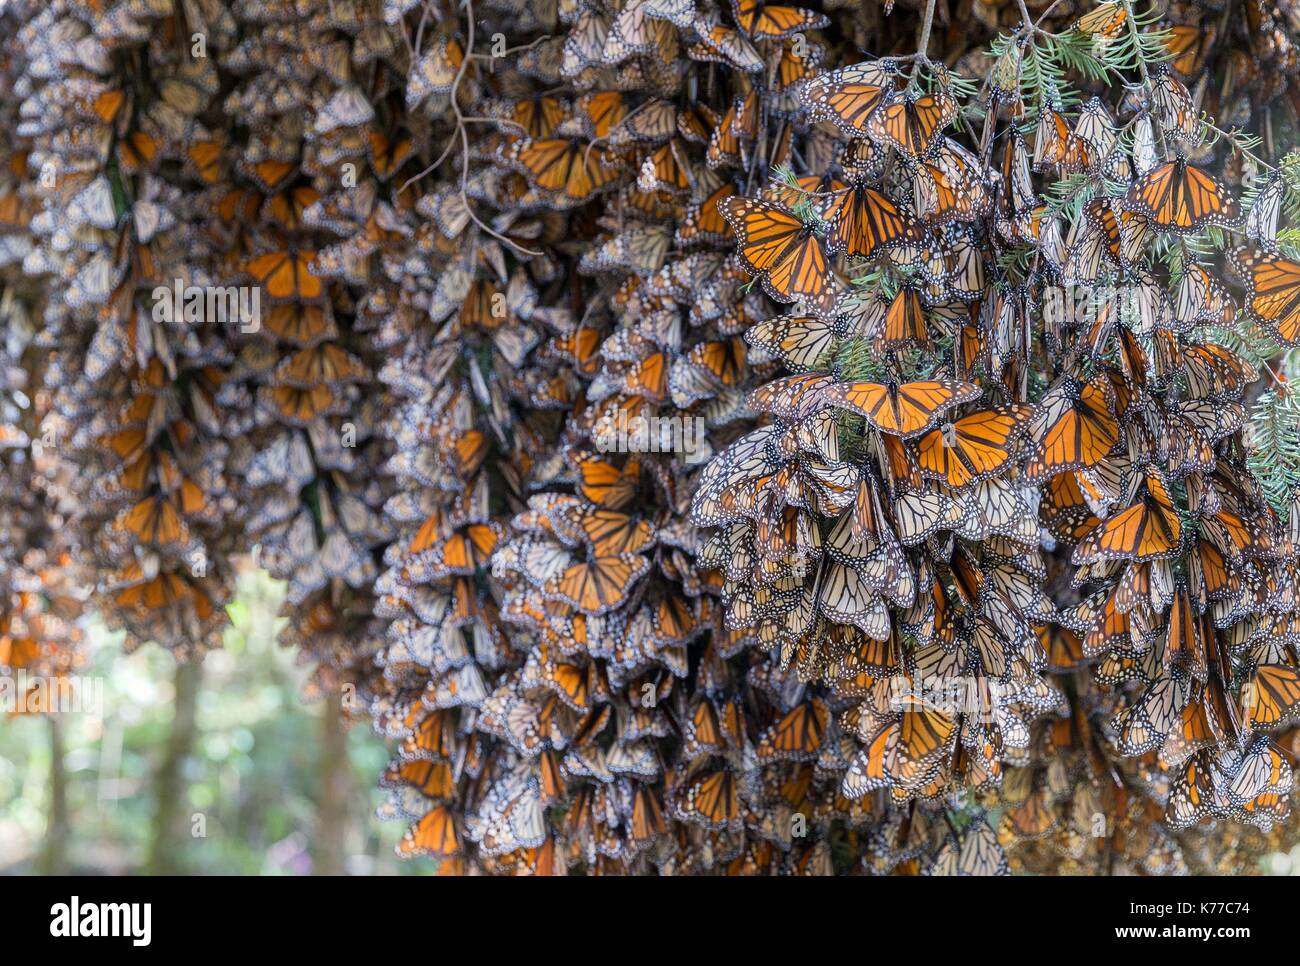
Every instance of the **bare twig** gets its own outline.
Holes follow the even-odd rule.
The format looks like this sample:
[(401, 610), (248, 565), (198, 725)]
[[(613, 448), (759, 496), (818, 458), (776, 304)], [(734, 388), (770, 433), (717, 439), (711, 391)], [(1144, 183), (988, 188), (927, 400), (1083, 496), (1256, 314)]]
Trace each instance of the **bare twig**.
[(920, 34), (915, 58), (922, 62), (928, 62), (928, 48), (931, 31), (936, 9), (936, 0), (927, 0), (926, 8)]
[(468, 185), (470, 158), (467, 125), (474, 122), (492, 122), (498, 119), (464, 116), (459, 103), (459, 89), (472, 58), (475, 27), (473, 0), (464, 0), (467, 14), (466, 53), (457, 71), (449, 93), (450, 105), (456, 121), (456, 127), (447, 147), (433, 164), (404, 183), (399, 191), (403, 191), (413, 183), (431, 172), (449, 156), (452, 145), (459, 138), (461, 150), (461, 167), (459, 195), (470, 220), (486, 233), (521, 254), (537, 257), (541, 252), (525, 248), (486, 224), (475, 212), (468, 195)]
[(1038, 31), (1040, 26), (1063, 0), (1054, 0), (1039, 17), (1033, 24), (1033, 30)]
[(422, 48), (422, 37), (426, 23), (432, 7), (432, 0), (425, 0), (413, 47), (413, 61), (418, 58)]
[(477, 54), (471, 53), (470, 56), (476, 59), (485, 60), (494, 60), (500, 57), (505, 57), (517, 53), (528, 51), (534, 48), (539, 44), (548, 40), (552, 39), (552, 35), (547, 34), (539, 37), (527, 44), (506, 49), (500, 54)]

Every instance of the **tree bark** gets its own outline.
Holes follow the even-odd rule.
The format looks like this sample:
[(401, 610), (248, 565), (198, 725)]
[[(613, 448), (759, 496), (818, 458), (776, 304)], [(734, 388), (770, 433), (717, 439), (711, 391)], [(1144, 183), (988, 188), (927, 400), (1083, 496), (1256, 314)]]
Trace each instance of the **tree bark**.
[(154, 785), (157, 797), (152, 843), (145, 871), (149, 874), (175, 874), (181, 871), (180, 853), (182, 844), (189, 833), (185, 796), (186, 786), (183, 774), (183, 766), (193, 747), (196, 731), (197, 700), (202, 678), (202, 664), (196, 661), (177, 664), (174, 676), (175, 705), (172, 726), (164, 757), (155, 776)]
[(50, 740), (50, 800), (45, 841), (39, 861), (39, 872), (43, 875), (56, 875), (66, 872), (66, 845), (70, 830), (67, 796), (67, 776), (64, 764), (65, 751), (62, 720), (59, 713), (53, 712), (46, 715)]
[(345, 858), (351, 790), (351, 779), (347, 749), (346, 733), (343, 724), (341, 698), (336, 694), (330, 694), (325, 699), (322, 710), (320, 782), (317, 810), (317, 824), (313, 871), (316, 875), (340, 875), (345, 873)]

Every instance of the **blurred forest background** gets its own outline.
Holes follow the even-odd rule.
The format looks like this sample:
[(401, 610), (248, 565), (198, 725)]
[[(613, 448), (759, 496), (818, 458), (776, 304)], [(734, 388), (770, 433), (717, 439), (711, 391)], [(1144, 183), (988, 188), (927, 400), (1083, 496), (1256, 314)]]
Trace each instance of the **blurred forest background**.
[(373, 783), (389, 756), (382, 741), (364, 723), (342, 727), (336, 702), (303, 703), (299, 690), (307, 671), (274, 641), (283, 619), (276, 616), (285, 587), (251, 566), (240, 578), (223, 649), (209, 654), (203, 664), (178, 667), (169, 653), (152, 646), (124, 656), (119, 635), (92, 621), (86, 628), (93, 656), (79, 675), (103, 682), (103, 714), (5, 715), (0, 723), (0, 874), (61, 873), (121, 875), (134, 873), (307, 874), (421, 874), (434, 869), (430, 861), (402, 862), (392, 853), (405, 825), (377, 821), (373, 812), (384, 796)]

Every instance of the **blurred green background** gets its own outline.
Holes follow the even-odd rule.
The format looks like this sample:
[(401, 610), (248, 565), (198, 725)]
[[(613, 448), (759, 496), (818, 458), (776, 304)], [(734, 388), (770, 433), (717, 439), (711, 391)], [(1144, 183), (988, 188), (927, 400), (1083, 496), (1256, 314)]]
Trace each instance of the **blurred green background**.
[(51, 872), (116, 875), (147, 872), (251, 874), (417, 874), (432, 871), (432, 862), (401, 862), (392, 851), (405, 826), (377, 821), (373, 812), (384, 796), (375, 786), (389, 753), (364, 722), (345, 729), (327, 701), (305, 705), (298, 694), (308, 668), (296, 666), (294, 653), (276, 644), (284, 586), (252, 568), (241, 575), (223, 650), (211, 652), (200, 667), (179, 669), (169, 653), (149, 646), (129, 656), (122, 653), (120, 636), (93, 622), (87, 626), (90, 661), (79, 674), (103, 682), (103, 715), (4, 716), (0, 721), (0, 874)]

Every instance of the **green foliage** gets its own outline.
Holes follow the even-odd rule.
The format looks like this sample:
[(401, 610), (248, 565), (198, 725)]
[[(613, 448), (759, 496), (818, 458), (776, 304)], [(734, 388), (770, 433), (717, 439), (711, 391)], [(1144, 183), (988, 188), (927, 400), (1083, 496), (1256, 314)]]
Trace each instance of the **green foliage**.
[(1035, 40), (1034, 50), (1050, 68), (1054, 75), (1062, 76), (1068, 71), (1094, 81), (1105, 82), (1114, 69), (1106, 58), (1110, 45), (1100, 45), (1091, 37), (1078, 31), (1071, 31), (1061, 34), (1041, 33)]
[(1251, 412), (1249, 426), (1250, 447), (1247, 457), (1248, 465), (1258, 480), (1270, 504), (1283, 516), (1287, 515), (1292, 494), (1300, 484), (1300, 404), (1295, 393), (1282, 388), (1270, 387), (1259, 396)]
[(1271, 337), (1256, 326), (1243, 314), (1233, 328), (1214, 326), (1205, 327), (1198, 335), (1202, 340), (1223, 345), (1244, 359), (1257, 369), (1262, 368), (1277, 352), (1277, 346)]
[(792, 213), (801, 221), (810, 227), (818, 234), (825, 234), (829, 227), (828, 223), (823, 219), (818, 208), (818, 196), (802, 187), (795, 172), (787, 163), (772, 167), (772, 176), (781, 182), (791, 191), (798, 195), (799, 199), (790, 206)]

